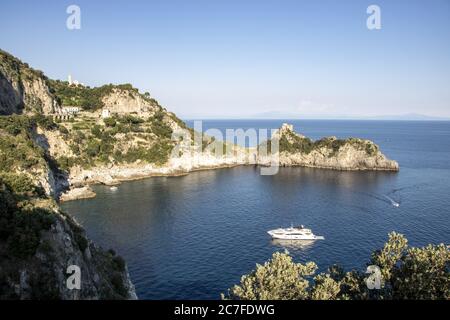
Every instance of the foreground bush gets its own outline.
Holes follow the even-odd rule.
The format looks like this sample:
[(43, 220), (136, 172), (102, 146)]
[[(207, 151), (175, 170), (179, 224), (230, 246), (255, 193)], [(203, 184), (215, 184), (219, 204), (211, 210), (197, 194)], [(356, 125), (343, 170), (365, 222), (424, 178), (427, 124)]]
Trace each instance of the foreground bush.
[(368, 274), (356, 271), (345, 272), (338, 266), (331, 266), (327, 273), (322, 273), (313, 277), (317, 267), (313, 261), (303, 264), (294, 262), (288, 253), (274, 253), (271, 259), (263, 265), (257, 265), (255, 270), (241, 278), (241, 283), (229, 289), (227, 295), (222, 294), (222, 299), (251, 300), (268, 300), (272, 299), (295, 300), (311, 299), (315, 300), (360, 299), (450, 299), (450, 250), (445, 244), (427, 246), (422, 248), (408, 247), (407, 240), (402, 234), (390, 233), (388, 241), (382, 249), (374, 252), (368, 265), (375, 265), (380, 268), (382, 279), (380, 289), (369, 290), (366, 281)]

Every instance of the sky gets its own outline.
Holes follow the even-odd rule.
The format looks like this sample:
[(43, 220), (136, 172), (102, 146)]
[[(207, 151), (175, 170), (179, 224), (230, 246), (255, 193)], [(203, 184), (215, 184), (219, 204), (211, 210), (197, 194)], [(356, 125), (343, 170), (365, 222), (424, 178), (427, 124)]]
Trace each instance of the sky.
[[(325, 117), (348, 115), (360, 117), (416, 113), (439, 117), (450, 117), (450, 0), (349, 1), (249, 0), (164, 0), (158, 1), (42, 0), (38, 1), (2, 0), (0, 6), (0, 47), (55, 79), (67, 79), (68, 74), (87, 85), (94, 86), (110, 83), (131, 83), (143, 92), (147, 91), (165, 107), (184, 118), (245, 118), (271, 115)], [(67, 7), (74, 4), (81, 8), (81, 30), (70, 30), (66, 27)], [(368, 5), (377, 4), (381, 11), (381, 30), (369, 30), (366, 25)]]

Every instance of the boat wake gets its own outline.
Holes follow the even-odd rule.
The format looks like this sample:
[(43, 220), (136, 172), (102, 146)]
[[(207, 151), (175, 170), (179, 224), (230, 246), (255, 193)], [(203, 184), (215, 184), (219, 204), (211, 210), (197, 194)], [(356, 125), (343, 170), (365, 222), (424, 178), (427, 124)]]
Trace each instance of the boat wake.
[(395, 207), (399, 207), (400, 205), (400, 203), (394, 200), (388, 196), (386, 195), (383, 196), (390, 201), (391, 205)]
[(422, 183), (418, 184), (396, 188), (392, 189), (392, 190), (385, 194), (381, 194), (355, 191), (357, 192), (364, 195), (384, 202), (394, 207), (400, 207), (401, 203), (402, 203), (401, 199), (401, 195), (399, 195), (399, 192), (405, 190), (418, 188), (424, 185), (429, 185), (426, 183)]
[(428, 183), (418, 183), (420, 184), (409, 185), (411, 186), (406, 186), (398, 188), (395, 188), (387, 194), (394, 194), (400, 191), (411, 189), (415, 189), (423, 186), (427, 186), (430, 184)]
[(396, 200), (389, 196), (388, 195), (393, 193), (391, 192), (387, 194), (382, 194), (363, 192), (357, 192), (359, 193), (372, 198), (383, 202), (387, 204), (391, 205), (395, 207), (400, 207), (401, 201), (401, 199)]
[(430, 185), (427, 183), (418, 183), (420, 184), (415, 184), (413, 185), (396, 188), (393, 189), (387, 194), (383, 196), (388, 200), (391, 205), (395, 207), (399, 207), (401, 203), (401, 196), (399, 195), (397, 200), (394, 198), (393, 197), (400, 191), (402, 191), (410, 189), (414, 189), (419, 188), (423, 186)]
[(365, 196), (370, 197), (383, 202), (390, 205), (394, 207), (400, 207), (402, 203), (401, 191), (403, 191), (411, 189), (416, 189), (424, 186), (428, 186), (430, 184), (428, 183), (421, 183), (417, 184), (395, 188), (384, 194), (380, 194), (372, 192), (366, 192), (353, 190), (357, 193)]

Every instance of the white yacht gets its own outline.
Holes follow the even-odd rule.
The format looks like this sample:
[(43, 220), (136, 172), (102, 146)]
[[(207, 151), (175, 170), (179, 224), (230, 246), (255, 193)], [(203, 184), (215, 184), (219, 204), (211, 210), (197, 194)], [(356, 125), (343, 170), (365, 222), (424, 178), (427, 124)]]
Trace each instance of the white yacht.
[(319, 240), (319, 239), (323, 240), (325, 238), (322, 236), (317, 236), (313, 234), (311, 230), (306, 228), (302, 224), (301, 226), (295, 227), (292, 226), (288, 228), (280, 228), (268, 231), (268, 233), (273, 239), (290, 240)]

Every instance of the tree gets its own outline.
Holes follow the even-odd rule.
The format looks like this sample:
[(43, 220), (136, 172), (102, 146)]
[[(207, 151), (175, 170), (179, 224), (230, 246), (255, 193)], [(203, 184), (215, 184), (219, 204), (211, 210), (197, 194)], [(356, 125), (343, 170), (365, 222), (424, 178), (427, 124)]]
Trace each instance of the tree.
[(340, 282), (336, 281), (328, 274), (320, 274), (314, 278), (315, 285), (311, 292), (311, 299), (316, 300), (332, 300), (337, 299), (340, 292)]
[(450, 276), (449, 272), (450, 262), (450, 255), (449, 248), (443, 244), (436, 246), (432, 245), (422, 248), (409, 248), (407, 252), (401, 259), (398, 264), (393, 267), (391, 281), (393, 299), (450, 299)]
[(116, 123), (116, 120), (113, 118), (107, 118), (103, 119), (104, 122), (107, 127), (115, 127)]
[(437, 245), (429, 245), (422, 248), (408, 247), (408, 241), (403, 235), (393, 232), (382, 249), (373, 252), (370, 263), (379, 267), (383, 278), (381, 289), (369, 290), (365, 282), (367, 275), (354, 270), (345, 273), (341, 267), (337, 266), (330, 267), (327, 273), (322, 273), (314, 277), (313, 281), (309, 282), (306, 277), (310, 276), (318, 269), (312, 261), (305, 264), (295, 263), (287, 253), (274, 253), (271, 259), (263, 265), (257, 265), (255, 270), (241, 278), (240, 284), (232, 287), (226, 296), (222, 294), (222, 299), (249, 299), (253, 300), (272, 299), (312, 299), (316, 300), (357, 299), (450, 299), (450, 252), (449, 247), (443, 244)]
[[(317, 267), (315, 263), (311, 262), (304, 265), (293, 261), (289, 254), (276, 252), (269, 261), (262, 265), (257, 265), (255, 270), (251, 273), (242, 277), (240, 285), (236, 285), (230, 289), (227, 298), (232, 299), (257, 300), (304, 299), (308, 297), (306, 290), (308, 286), (308, 281), (304, 278), (311, 275), (316, 271)], [(222, 293), (222, 298), (226, 297)]]
[(102, 131), (100, 126), (96, 124), (97, 125), (95, 125), (91, 128), (91, 132), (95, 137), (100, 138)]
[(90, 140), (87, 145), (85, 152), (91, 157), (95, 157), (99, 154), (100, 150), (100, 146), (101, 147), (99, 142), (95, 140)]

